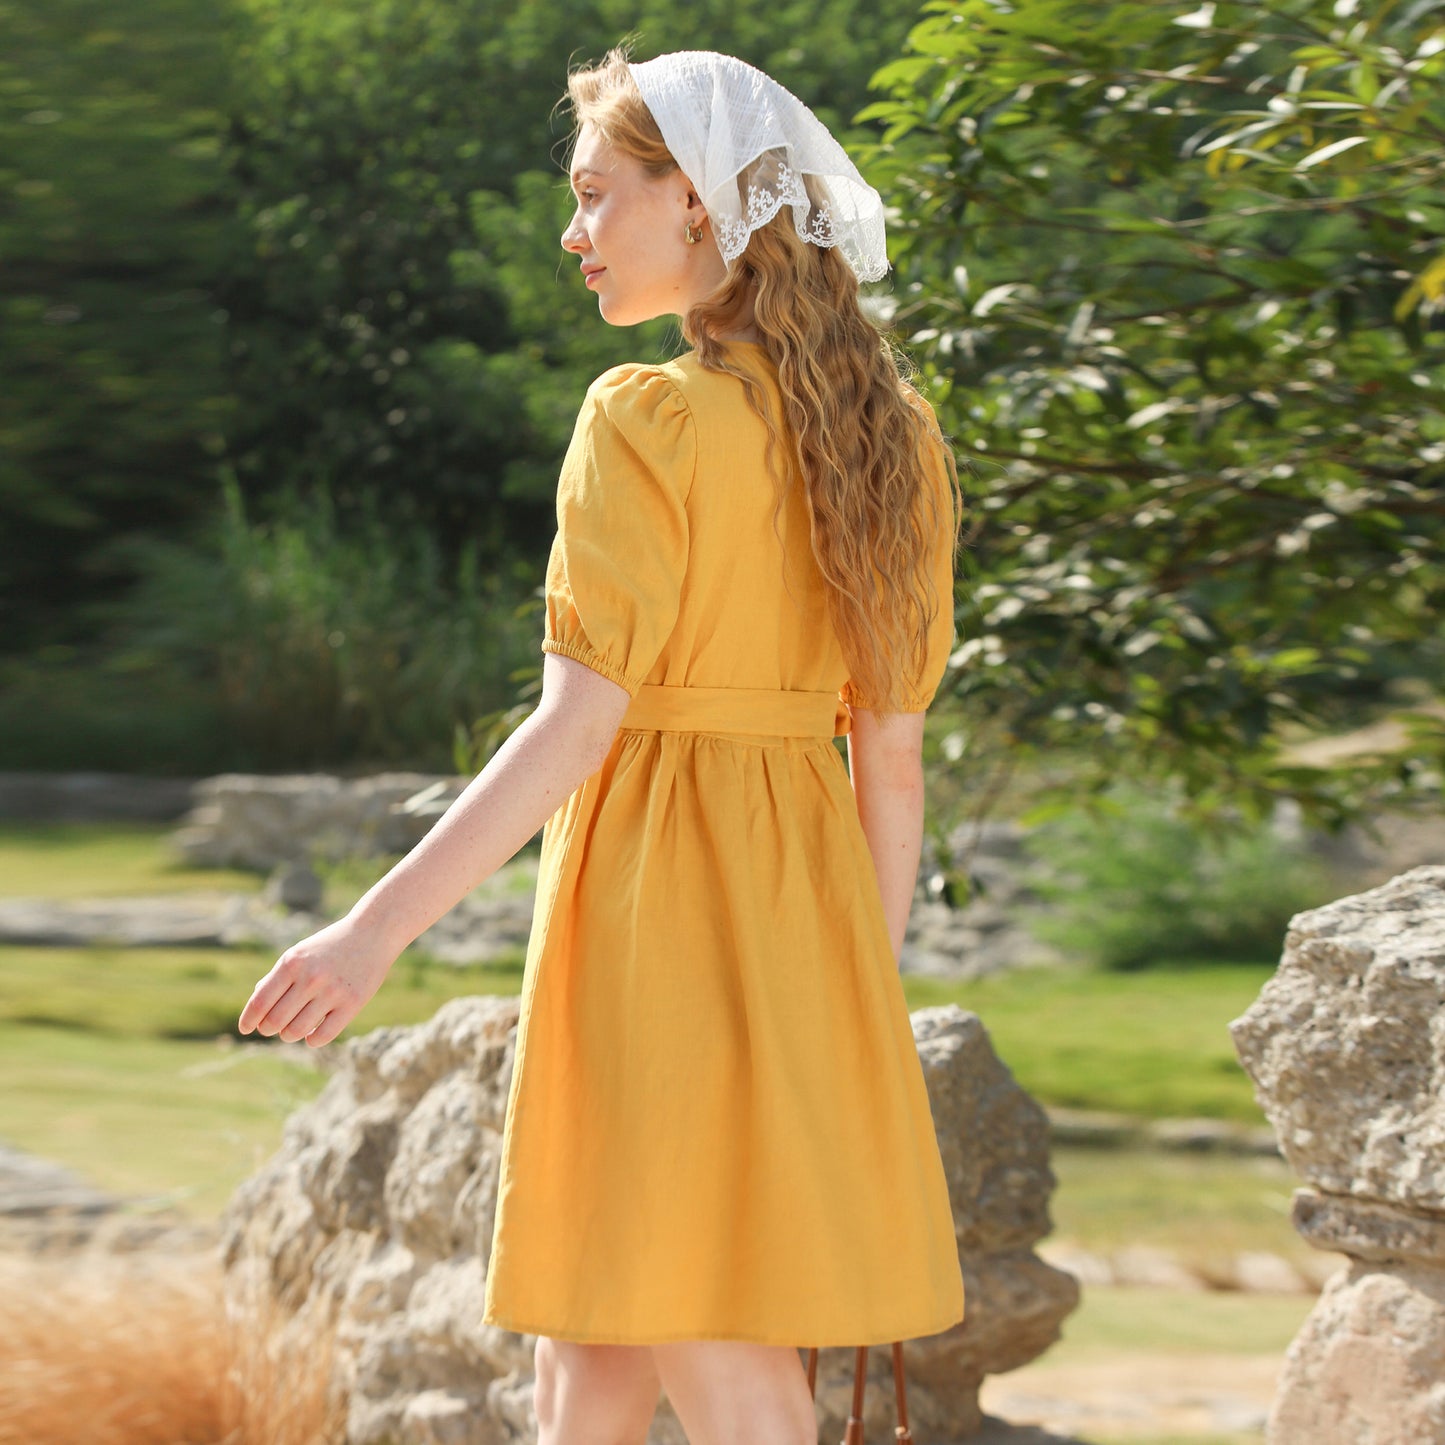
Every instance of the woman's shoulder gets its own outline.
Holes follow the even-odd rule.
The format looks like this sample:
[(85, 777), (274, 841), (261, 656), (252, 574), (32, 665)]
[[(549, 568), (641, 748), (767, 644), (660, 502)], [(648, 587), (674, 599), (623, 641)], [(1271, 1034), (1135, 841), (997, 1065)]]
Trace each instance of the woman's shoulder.
[(659, 362), (626, 362), (611, 367), (596, 377), (589, 387), (589, 394), (596, 393), (616, 394), (683, 392), (696, 378), (700, 369), (688, 363), (693, 359), (691, 352), (674, 360)]
[[(740, 393), (736, 376), (730, 371), (705, 367), (694, 351), (687, 351), (673, 359), (660, 362), (629, 362), (610, 368), (592, 383), (592, 392), (621, 397), (639, 396), (657, 401), (670, 396), (674, 401), (695, 406), (710, 406), (735, 399)], [(761, 381), (771, 375), (769, 366), (757, 366), (754, 359), (760, 354), (766, 362), (766, 354), (749, 349), (734, 360), (755, 363), (748, 368), (757, 372)]]
[(578, 419), (573, 446), (578, 456), (589, 458), (594, 467), (603, 456), (614, 473), (632, 469), (670, 477), (685, 495), (690, 490), (699, 445), (689, 404), (678, 379), (667, 364), (627, 363), (607, 369), (590, 384)]
[(611, 420), (619, 422), (631, 420), (645, 424), (649, 421), (678, 421), (686, 418), (688, 411), (686, 375), (673, 363), (628, 362), (609, 368), (593, 380), (587, 391), (586, 406), (599, 410)]

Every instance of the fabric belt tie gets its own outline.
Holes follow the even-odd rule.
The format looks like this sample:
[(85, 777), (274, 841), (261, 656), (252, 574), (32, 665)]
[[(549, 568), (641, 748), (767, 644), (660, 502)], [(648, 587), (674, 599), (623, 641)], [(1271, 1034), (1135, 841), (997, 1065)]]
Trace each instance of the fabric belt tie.
[(628, 706), (620, 726), (626, 730), (687, 731), (794, 736), (835, 737), (847, 734), (852, 726), (848, 708), (837, 692), (793, 690), (697, 687), (643, 684)]

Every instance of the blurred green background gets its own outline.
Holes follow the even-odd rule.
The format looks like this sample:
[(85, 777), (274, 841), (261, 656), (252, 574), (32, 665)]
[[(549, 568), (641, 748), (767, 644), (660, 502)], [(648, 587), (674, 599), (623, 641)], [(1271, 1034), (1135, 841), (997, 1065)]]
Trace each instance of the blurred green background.
[[(959, 593), (960, 651), (938, 708), (953, 721), (939, 769), (972, 797), (992, 796), (1000, 774), (1031, 767), (1065, 805), (1122, 774), (1175, 783), (1195, 815), (1262, 814), (1286, 795), (1319, 824), (1438, 792), (1441, 570), (1442, 126), (1440, 23), (1434, 7), (1228, 4), (821, 0), (817, 3), (494, 5), (489, 0), (112, 4), (2, 0), (0, 327), (0, 759), (5, 766), (169, 772), (472, 762), (473, 724), (530, 696), (557, 464), (586, 383), (609, 364), (677, 349), (672, 326), (609, 329), (563, 264), (565, 113), (554, 110), (567, 68), (631, 34), (639, 56), (702, 43), (757, 61), (805, 96), (850, 144), (892, 207), (892, 273), (869, 302), (918, 362), (963, 466), (971, 514)], [(1288, 742), (1395, 712), (1408, 739), (1344, 769), (1306, 765)]]

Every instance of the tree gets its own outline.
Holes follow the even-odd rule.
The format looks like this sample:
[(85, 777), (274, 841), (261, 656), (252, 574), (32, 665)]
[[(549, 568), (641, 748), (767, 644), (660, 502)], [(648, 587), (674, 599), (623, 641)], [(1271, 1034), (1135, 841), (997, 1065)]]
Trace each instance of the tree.
[(861, 115), (884, 126), (870, 166), (899, 208), (895, 323), (921, 359), (968, 473), (972, 499), (964, 637), (946, 688), (966, 719), (950, 750), (966, 764), (1068, 753), (1082, 762), (1084, 786), (1102, 787), (1117, 774), (1178, 781), (1201, 816), (1232, 806), (1260, 816), (1282, 795), (1297, 798), (1313, 822), (1336, 825), (1364, 804), (1439, 794), (1445, 735), (1437, 716), (1415, 713), (1412, 747), (1342, 772), (1291, 763), (1287, 739), (1349, 715), (1402, 670), (1440, 684), (1445, 370), (1445, 28), (1438, 3), (1356, 5), (1355, 0), (1182, 4), (1175, 0), (931, 0), (902, 57), (874, 76), (885, 97)]
[(224, 88), (225, 8), (190, 0), (159, 5), (115, 5), (106, 0), (25, 0), (5, 9), (6, 44), (0, 52), (0, 248), (5, 274), (0, 309), (0, 660), (29, 652), (66, 653), (134, 576), (124, 545), (138, 533), (192, 526), (219, 500), (211, 480), (230, 410), (220, 364), (221, 326), (210, 291), (226, 220), (217, 196), (219, 100)]

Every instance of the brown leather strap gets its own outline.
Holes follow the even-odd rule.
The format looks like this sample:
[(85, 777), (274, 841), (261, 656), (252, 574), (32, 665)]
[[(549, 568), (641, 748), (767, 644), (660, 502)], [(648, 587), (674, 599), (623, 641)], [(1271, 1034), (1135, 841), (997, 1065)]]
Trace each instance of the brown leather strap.
[(863, 1420), (864, 1389), (865, 1391), (868, 1348), (860, 1345), (855, 1352), (854, 1383), (851, 1412), (846, 1424), (843, 1445), (864, 1445)]
[[(858, 1346), (855, 1355), (854, 1386), (851, 1413), (846, 1424), (842, 1445), (864, 1445), (863, 1424), (863, 1408), (866, 1379), (868, 1347)], [(892, 1344), (892, 1360), (895, 1390), (896, 1424), (894, 1429), (895, 1445), (913, 1445), (908, 1419), (902, 1341)], [(814, 1347), (809, 1349), (807, 1374), (810, 1396), (816, 1400), (816, 1382), (818, 1349)]]
[(907, 1411), (902, 1342), (893, 1342), (892, 1348), (897, 1422), (894, 1433), (896, 1445), (913, 1445), (908, 1419)]

